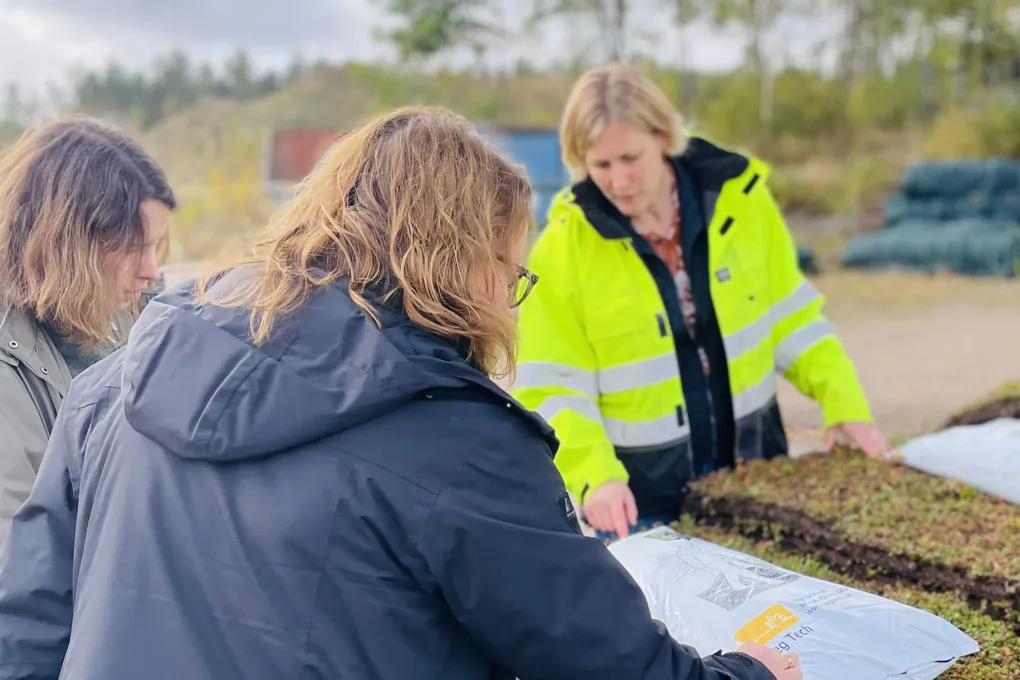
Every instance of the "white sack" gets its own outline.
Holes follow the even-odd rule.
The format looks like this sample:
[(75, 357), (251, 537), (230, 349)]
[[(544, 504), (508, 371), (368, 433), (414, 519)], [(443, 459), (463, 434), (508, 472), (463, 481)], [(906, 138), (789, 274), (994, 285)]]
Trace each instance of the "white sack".
[(932, 475), (957, 480), (981, 491), (1020, 505), (1020, 419), (1000, 418), (983, 424), (959, 426), (914, 439), (899, 449), (904, 464)]
[(743, 642), (756, 641), (782, 651), (798, 653), (806, 680), (933, 680), (952, 666), (957, 658), (978, 652), (979, 644), (944, 619), (891, 600), (782, 569), (753, 557), (678, 533), (667, 527), (659, 527), (616, 542), (608, 547), (639, 584), (648, 601), (653, 617), (663, 622), (676, 640), (693, 647), (702, 655), (735, 650)]

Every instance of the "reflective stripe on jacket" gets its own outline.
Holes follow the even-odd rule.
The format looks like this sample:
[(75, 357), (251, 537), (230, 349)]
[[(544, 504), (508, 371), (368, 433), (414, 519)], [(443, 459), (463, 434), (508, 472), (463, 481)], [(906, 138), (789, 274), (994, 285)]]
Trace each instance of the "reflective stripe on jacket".
[[(696, 477), (690, 423), (672, 323), (655, 280), (637, 250), (631, 227), (595, 226), (576, 197), (582, 184), (559, 192), (549, 209), (549, 223), (532, 250), (529, 266), (542, 279), (520, 310), (520, 354), (514, 396), (551, 422), (562, 445), (555, 459), (570, 491), (580, 497), (610, 479), (630, 480), (641, 511), (651, 510), (650, 503), (680, 502), (683, 483)], [(794, 243), (767, 185), (769, 169), (762, 161), (725, 151), (702, 139), (693, 139), (684, 159), (701, 191), (706, 230), (710, 299), (723, 345), (735, 425), (734, 454), (741, 459), (769, 458), (787, 452), (777, 402), (777, 369), (803, 393), (819, 402), (827, 425), (850, 421), (871, 421), (870, 411), (852, 364), (822, 313), (823, 297), (800, 272)]]

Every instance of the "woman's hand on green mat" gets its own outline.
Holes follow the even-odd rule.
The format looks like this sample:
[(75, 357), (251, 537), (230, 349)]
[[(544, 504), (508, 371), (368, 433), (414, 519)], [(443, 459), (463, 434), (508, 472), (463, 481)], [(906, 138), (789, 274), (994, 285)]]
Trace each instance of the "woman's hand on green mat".
[(890, 443), (873, 422), (847, 422), (830, 427), (827, 432), (827, 449), (831, 450), (838, 442), (840, 438), (844, 437), (870, 457), (883, 459), (890, 449)]
[(635, 498), (627, 483), (621, 480), (609, 480), (588, 493), (583, 504), (583, 511), (587, 523), (596, 530), (607, 532), (614, 532), (621, 538), (625, 538), (629, 533), (629, 528), (637, 523), (638, 516)]

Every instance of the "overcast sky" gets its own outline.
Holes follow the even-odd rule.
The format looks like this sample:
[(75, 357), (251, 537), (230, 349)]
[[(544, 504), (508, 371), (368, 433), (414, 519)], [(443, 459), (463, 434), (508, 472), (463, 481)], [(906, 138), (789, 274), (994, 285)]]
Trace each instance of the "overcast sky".
[[(146, 68), (156, 56), (180, 48), (195, 58), (218, 61), (241, 46), (249, 51), (259, 66), (283, 66), (296, 51), (308, 58), (372, 61), (393, 59), (391, 48), (374, 35), (394, 20), (379, 9), (380, 0), (0, 0), (0, 83), (15, 82), (31, 91), (41, 92), (49, 81), (65, 82), (69, 70), (77, 66), (98, 67), (113, 57), (132, 68)], [(634, 16), (635, 32), (655, 33), (654, 42), (643, 42), (665, 61), (678, 61), (684, 44), (691, 64), (699, 68), (714, 70), (731, 68), (741, 60), (742, 35), (735, 31), (721, 31), (700, 25), (682, 35), (672, 28), (669, 15), (656, 8), (667, 3), (636, 3), (647, 13)], [(579, 21), (551, 23), (541, 35), (528, 36), (493, 52), (492, 59), (511, 64), (523, 55), (539, 65), (575, 54), (593, 35), (578, 28)], [(529, 4), (518, 0), (501, 0), (505, 24), (518, 27)], [(790, 25), (780, 31), (776, 42), (797, 53), (796, 33), (804, 31), (804, 25)], [(465, 64), (472, 56), (453, 54), (448, 59)]]

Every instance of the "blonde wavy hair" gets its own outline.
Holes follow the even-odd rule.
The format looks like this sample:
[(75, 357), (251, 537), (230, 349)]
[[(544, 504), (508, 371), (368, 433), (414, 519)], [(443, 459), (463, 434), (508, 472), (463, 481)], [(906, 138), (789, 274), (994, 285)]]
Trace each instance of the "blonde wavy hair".
[[(316, 288), (346, 281), (351, 299), (379, 324), (373, 300), (386, 304), (399, 300), (411, 322), (444, 338), (469, 341), (469, 358), (491, 376), (511, 375), (516, 358), (516, 323), (503, 301), (491, 301), (479, 287), (488, 272), (501, 271), (516, 284), (519, 275), (511, 254), (531, 229), (531, 188), (523, 168), (510, 162), (463, 118), (441, 107), (406, 107), (379, 116), (338, 140), (293, 196), (274, 216), (251, 254), (217, 268), (197, 284), (200, 297), (213, 304), (251, 308), (250, 330), (256, 345), (266, 341), (280, 317), (297, 309)], [(218, 299), (209, 297), (208, 283), (219, 271), (253, 264), (255, 274), (247, 283)]]
[(576, 81), (568, 97), (561, 120), (559, 132), (563, 161), (575, 182), (588, 176), (584, 157), (592, 145), (609, 125), (624, 123), (632, 124), (651, 134), (664, 135), (668, 142), (668, 153), (676, 155), (683, 153), (687, 145), (687, 139), (682, 130), (682, 120), (663, 91), (635, 66), (622, 62), (615, 62), (589, 69)]
[[(108, 124), (92, 118), (73, 116), (47, 122), (28, 130), (0, 156), (0, 298), (8, 307), (49, 323), (87, 350), (122, 340), (126, 330), (114, 322), (130, 317), (130, 310), (124, 310), (118, 282), (110, 277), (111, 257), (130, 256), (143, 250), (146, 236), (141, 209), (144, 202), (157, 199), (173, 211), (178, 204), (162, 170), (138, 143)], [(166, 256), (167, 240), (160, 244), (161, 256)]]

